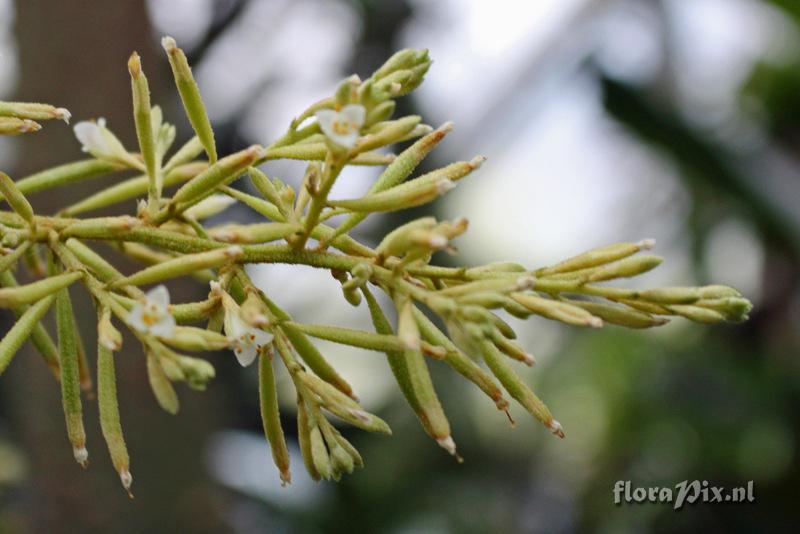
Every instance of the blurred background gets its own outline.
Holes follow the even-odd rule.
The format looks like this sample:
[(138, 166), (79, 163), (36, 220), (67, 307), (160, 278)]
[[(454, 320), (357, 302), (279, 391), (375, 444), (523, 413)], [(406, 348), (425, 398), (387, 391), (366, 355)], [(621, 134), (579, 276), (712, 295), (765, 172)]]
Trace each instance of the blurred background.
[[(460, 255), (436, 260), (455, 264), (513, 260), (537, 267), (607, 242), (655, 237), (666, 264), (642, 280), (649, 286), (718, 282), (736, 286), (756, 304), (750, 322), (739, 326), (696, 326), (680, 319), (656, 331), (632, 332), (612, 327), (588, 333), (536, 318), (514, 325), (540, 364), (524, 374), (565, 427), (567, 439), (560, 441), (516, 409), (514, 430), (495, 406), (449, 369), (433, 364), (434, 377), (466, 463), (458, 465), (425, 436), (393, 385), (385, 359), (377, 354), (320, 344), (372, 409), (395, 429), (392, 439), (341, 429), (363, 454), (367, 467), (337, 483), (314, 484), (294, 457), (293, 485), (281, 489), (259, 426), (255, 369), (241, 369), (229, 354), (211, 355), (219, 376), (204, 394), (181, 389), (182, 412), (175, 418), (160, 411), (149, 391), (143, 358), (132, 339), (117, 359), (123, 425), (132, 457), (135, 501), (126, 498), (107, 457), (92, 401), (85, 407), (92, 466), (84, 472), (74, 463), (64, 430), (58, 389), (42, 363), (29, 352), (17, 358), (0, 381), (0, 532), (332, 532), (453, 533), (777, 531), (795, 522), (800, 463), (800, 74), (800, 3), (791, 0), (185, 0), (100, 3), (83, 0), (0, 0), (0, 98), (48, 102), (71, 109), (75, 121), (102, 116), (128, 146), (135, 146), (126, 60), (132, 49), (140, 52), (156, 101), (179, 130), (179, 143), (190, 137), (158, 40), (169, 33), (186, 49), (211, 115), (222, 154), (275, 139), (306, 104), (331, 93), (339, 79), (354, 72), (365, 77), (394, 51), (404, 47), (428, 47), (435, 62), (422, 88), (402, 101), (402, 112), (418, 112), (433, 126), (452, 119), (457, 127), (426, 164), (427, 168), (485, 153), (488, 162), (434, 208), (440, 217), (469, 216), (471, 230), (458, 240)], [(303, 321), (358, 327), (368, 320), (366, 309), (347, 306), (329, 273), (262, 265), (250, 271), (275, 300)], [(754, 480), (755, 504), (694, 504), (676, 512), (667, 505), (613, 505), (614, 482), (629, 479), (634, 486), (672, 486), (688, 478), (730, 488)], [(0, 166), (16, 177), (82, 157), (70, 128), (52, 123), (36, 135), (0, 140)], [(36, 207), (48, 212), (91, 191), (94, 184), (34, 197)], [(377, 171), (347, 171), (334, 194), (346, 197), (365, 191)], [(413, 214), (403, 212), (365, 224), (359, 236), (370, 243)], [(283, 377), (284, 423), (292, 441), (295, 428), (291, 387)], [(302, 165), (273, 163), (264, 171), (295, 184)], [(180, 300), (198, 297), (204, 290), (186, 282), (172, 292)], [(223, 216), (245, 222), (252, 214), (231, 209)], [(82, 332), (91, 347), (94, 327), (87, 321)], [(74, 291), (83, 312), (91, 314), (87, 298)], [(10, 316), (2, 314), (0, 330), (10, 328)]]

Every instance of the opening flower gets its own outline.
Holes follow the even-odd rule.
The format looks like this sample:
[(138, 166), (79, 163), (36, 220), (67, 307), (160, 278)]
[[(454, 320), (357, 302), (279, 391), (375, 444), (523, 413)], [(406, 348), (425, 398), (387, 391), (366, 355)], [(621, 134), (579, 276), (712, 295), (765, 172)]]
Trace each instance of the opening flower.
[(272, 334), (260, 329), (254, 328), (245, 323), (237, 314), (230, 314), (229, 321), (226, 321), (227, 329), (226, 333), (233, 347), (237, 359), (243, 367), (250, 365), (256, 358), (260, 352), (272, 342), (273, 338)]
[(325, 109), (317, 111), (315, 115), (324, 134), (332, 141), (336, 144), (346, 148), (352, 148), (355, 144), (359, 135), (359, 131), (363, 124), (365, 119), (366, 111), (364, 107), (358, 104), (350, 104), (337, 111), (330, 109)]
[(120, 142), (112, 132), (106, 128), (106, 122), (104, 118), (100, 118), (95, 121), (80, 121), (73, 128), (76, 137), (82, 145), (82, 151), (90, 154), (98, 159), (124, 160), (130, 157)]
[(170, 337), (175, 333), (176, 321), (169, 311), (170, 297), (167, 289), (164, 285), (160, 285), (146, 293), (144, 300), (134, 305), (128, 316), (128, 323), (138, 331), (151, 334), (158, 337)]

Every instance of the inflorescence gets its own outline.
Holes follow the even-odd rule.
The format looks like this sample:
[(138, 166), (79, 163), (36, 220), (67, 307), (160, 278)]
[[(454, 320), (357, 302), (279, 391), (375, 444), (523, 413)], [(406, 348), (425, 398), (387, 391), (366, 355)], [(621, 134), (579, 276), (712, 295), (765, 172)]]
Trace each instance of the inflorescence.
[[(306, 468), (314, 479), (336, 479), (364, 463), (358, 452), (328, 419), (330, 415), (368, 431), (390, 434), (388, 423), (363, 409), (350, 385), (327, 361), (309, 338), (316, 338), (385, 353), (398, 386), (426, 432), (446, 451), (458, 458), (450, 426), (435, 391), (426, 360), (442, 360), (485, 393), (506, 414), (509, 395), (553, 433), (564, 438), (562, 426), (514, 370), (510, 360), (533, 366), (534, 358), (514, 341), (516, 334), (497, 311), (521, 318), (537, 315), (576, 326), (597, 328), (609, 323), (631, 328), (662, 326), (671, 315), (708, 323), (745, 320), (752, 305), (734, 289), (722, 285), (635, 290), (602, 284), (643, 274), (659, 265), (661, 257), (637, 253), (651, 249), (655, 242), (619, 243), (595, 249), (537, 271), (509, 261), (458, 269), (432, 265), (431, 258), (438, 251), (453, 252), (451, 241), (467, 230), (467, 220), (441, 221), (425, 216), (394, 229), (373, 249), (349, 235), (371, 213), (402, 210), (434, 201), (479, 167), (484, 157), (457, 162), (410, 179), (416, 167), (453, 127), (449, 122), (433, 130), (414, 114), (393, 120), (396, 99), (419, 87), (431, 63), (426, 50), (400, 50), (366, 80), (353, 76), (343, 81), (332, 96), (314, 104), (300, 114), (278, 140), (218, 158), (214, 134), (185, 55), (172, 38), (162, 39), (184, 108), (196, 136), (166, 159), (177, 133), (150, 101), (148, 83), (136, 52), (128, 60), (139, 152), (128, 151), (102, 119), (77, 123), (73, 131), (90, 158), (58, 166), (15, 181), (0, 172), (0, 191), (10, 210), (0, 212), (0, 307), (11, 309), (19, 319), (0, 341), (0, 374), (28, 338), (60, 382), (68, 435), (77, 461), (85, 467), (88, 459), (80, 398), (94, 387), (67, 288), (79, 281), (92, 297), (97, 313), (97, 394), (102, 432), (124, 488), (130, 493), (132, 478), (118, 410), (113, 354), (123, 346), (120, 325), (128, 329), (143, 347), (150, 384), (157, 402), (170, 414), (178, 412), (177, 381), (201, 391), (216, 373), (210, 362), (182, 353), (230, 350), (243, 367), (256, 362), (264, 430), (283, 483), (290, 482), (289, 456), (279, 416), (274, 367), (284, 365), (296, 391), (299, 442)], [(298, 322), (251, 281), (243, 266), (254, 263), (300, 264), (331, 271), (349, 304), (368, 306), (375, 331)], [(36, 213), (27, 199), (28, 195), (127, 170), (138, 176), (116, 182), (50, 216)], [(70, 119), (69, 111), (48, 105), (0, 102), (0, 134), (13, 135), (40, 130), (39, 120)], [(382, 166), (383, 170), (364, 196), (352, 199), (331, 199), (331, 188), (348, 165)], [(259, 170), (259, 165), (276, 158), (308, 161), (299, 191)], [(208, 298), (198, 302), (172, 303), (164, 282), (189, 275), (209, 286)], [(238, 201), (266, 220), (255, 224), (204, 225), (204, 221)], [(126, 277), (101, 254), (103, 244), (145, 265)], [(139, 199), (136, 214), (89, 218), (84, 214)], [(55, 341), (40, 321), (55, 306), (57, 330)], [(374, 292), (387, 294), (397, 314), (391, 322)], [(259, 196), (230, 187), (246, 174)], [(19, 262), (33, 281), (20, 285), (14, 273)], [(406, 141), (414, 141), (397, 155), (382, 149)], [(327, 223), (334, 215), (344, 217), (336, 226)]]

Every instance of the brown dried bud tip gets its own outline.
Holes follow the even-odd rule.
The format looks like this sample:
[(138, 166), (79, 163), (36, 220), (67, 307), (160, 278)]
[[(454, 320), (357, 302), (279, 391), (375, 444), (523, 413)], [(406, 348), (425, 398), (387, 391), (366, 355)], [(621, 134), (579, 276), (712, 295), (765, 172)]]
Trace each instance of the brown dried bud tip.
[(563, 439), (565, 436), (562, 426), (557, 420), (553, 419), (548, 426), (552, 433), (558, 437)]

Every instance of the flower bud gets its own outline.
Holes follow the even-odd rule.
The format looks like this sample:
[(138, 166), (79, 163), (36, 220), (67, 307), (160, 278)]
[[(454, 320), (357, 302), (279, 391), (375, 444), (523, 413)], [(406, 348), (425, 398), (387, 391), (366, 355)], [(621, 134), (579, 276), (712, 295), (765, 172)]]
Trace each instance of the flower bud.
[(2, 195), (14, 211), (23, 219), (29, 223), (33, 223), (34, 213), (32, 207), (28, 201), (11, 178), (3, 172), (0, 172), (0, 195)]
[(0, 117), (0, 135), (5, 135), (14, 136), (23, 134), (36, 132), (41, 129), (41, 125), (33, 120), (25, 119), (21, 119), (13, 117)]
[(563, 261), (553, 266), (537, 270), (536, 276), (545, 276), (560, 273), (570, 272), (601, 265), (625, 258), (632, 255), (641, 250), (650, 250), (656, 242), (652, 239), (646, 239), (636, 243), (619, 243), (593, 249)]
[(109, 287), (121, 287), (127, 285), (142, 285), (151, 284), (175, 278), (206, 269), (220, 267), (243, 258), (244, 252), (241, 247), (231, 246), (210, 251), (184, 255), (146, 268), (131, 275), (117, 280), (111, 283)]
[(0, 102), (0, 117), (12, 117), (20, 119), (28, 119), (36, 121), (57, 119), (62, 120), (68, 124), (72, 114), (66, 108), (58, 108), (49, 104), (33, 103), (11, 102)]
[(627, 277), (631, 277), (639, 275), (649, 271), (661, 264), (663, 260), (661, 257), (652, 255), (638, 255), (609, 263), (593, 271), (583, 278), (588, 282), (595, 282)]
[(42, 280), (21, 286), (0, 289), (0, 307), (15, 308), (27, 304), (34, 303), (67, 287), (85, 275), (80, 272), (70, 272), (52, 276)]
[(106, 126), (105, 118), (100, 118), (95, 121), (80, 121), (73, 128), (74, 134), (82, 146), (82, 150), (90, 154), (96, 158), (119, 164), (144, 171), (146, 167), (125, 149), (121, 142)]
[(162, 46), (167, 54), (173, 73), (176, 85), (187, 116), (193, 128), (205, 150), (212, 165), (218, 160), (213, 131), (196, 82), (183, 50), (177, 47), (176, 41), (172, 37), (166, 36), (162, 40)]
[(34, 331), (55, 300), (55, 295), (52, 294), (39, 300), (24, 312), (17, 321), (3, 337), (0, 341), (0, 374), (2, 374), (22, 345)]
[(159, 405), (168, 413), (175, 415), (179, 410), (179, 401), (177, 395), (171, 382), (162, 366), (160, 357), (149, 351), (147, 353), (147, 368), (149, 384)]

